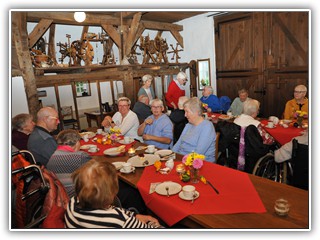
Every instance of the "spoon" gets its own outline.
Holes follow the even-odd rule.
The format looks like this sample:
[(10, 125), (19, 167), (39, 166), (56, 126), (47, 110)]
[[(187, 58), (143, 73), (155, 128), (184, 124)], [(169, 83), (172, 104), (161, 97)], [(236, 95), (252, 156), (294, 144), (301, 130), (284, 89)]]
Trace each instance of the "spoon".
[(192, 197), (191, 205), (192, 204), (193, 204), (195, 199), (197, 196), (197, 194), (195, 192)]
[(167, 185), (165, 188), (167, 193), (167, 197), (169, 197), (169, 187)]

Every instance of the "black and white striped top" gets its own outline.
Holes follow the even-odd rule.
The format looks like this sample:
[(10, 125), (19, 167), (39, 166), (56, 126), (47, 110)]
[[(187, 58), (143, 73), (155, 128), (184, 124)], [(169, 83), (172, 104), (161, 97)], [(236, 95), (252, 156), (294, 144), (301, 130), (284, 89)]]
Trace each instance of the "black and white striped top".
[(80, 209), (76, 197), (72, 197), (69, 202), (65, 215), (66, 228), (156, 228), (150, 223), (145, 224), (135, 217), (135, 213), (122, 208), (115, 207), (113, 206), (107, 209), (101, 210), (103, 209)]

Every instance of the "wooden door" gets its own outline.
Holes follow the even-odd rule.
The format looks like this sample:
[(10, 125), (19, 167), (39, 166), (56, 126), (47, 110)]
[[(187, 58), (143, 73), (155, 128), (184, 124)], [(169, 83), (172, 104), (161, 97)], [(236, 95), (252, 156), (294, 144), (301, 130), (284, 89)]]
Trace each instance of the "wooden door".
[(234, 13), (224, 16), (219, 16), (215, 18), (215, 31), (216, 51), (217, 73), (217, 88), (219, 96), (226, 95), (233, 99), (238, 96), (237, 91), (241, 88), (247, 88), (249, 92), (249, 96), (260, 101), (261, 105), (260, 112), (263, 117), (273, 115), (281, 117), (286, 101), (292, 98), (294, 87), (298, 84), (303, 84), (307, 85), (308, 79), (308, 12), (254, 12), (250, 13)]

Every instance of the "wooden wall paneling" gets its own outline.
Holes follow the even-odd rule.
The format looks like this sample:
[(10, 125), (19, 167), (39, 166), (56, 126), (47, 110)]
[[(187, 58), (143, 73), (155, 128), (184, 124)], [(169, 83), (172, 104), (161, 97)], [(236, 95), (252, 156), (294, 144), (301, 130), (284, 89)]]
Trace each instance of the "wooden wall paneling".
[[(308, 85), (308, 12), (254, 12), (250, 13), (235, 13), (224, 16), (219, 16), (215, 18), (215, 31), (217, 74), (217, 87), (219, 95), (227, 95), (231, 98), (235, 97), (239, 88), (246, 87), (249, 91), (249, 96), (255, 98), (261, 102), (261, 113), (266, 117), (271, 115), (275, 115), (281, 118), (285, 102), (292, 98), (293, 88), (298, 84), (303, 84)], [(234, 86), (229, 85), (231, 79), (235, 82)]]
[(96, 84), (97, 88), (98, 97), (99, 107), (100, 113), (101, 115), (104, 111), (102, 104), (102, 100), (101, 91), (100, 81), (96, 80)]
[(62, 130), (64, 129), (63, 120), (63, 118), (61, 112), (61, 105), (60, 101), (59, 88), (58, 84), (55, 84), (54, 87), (56, 99), (57, 105), (57, 109), (56, 109), (58, 113), (60, 123), (59, 125), (59, 129)]

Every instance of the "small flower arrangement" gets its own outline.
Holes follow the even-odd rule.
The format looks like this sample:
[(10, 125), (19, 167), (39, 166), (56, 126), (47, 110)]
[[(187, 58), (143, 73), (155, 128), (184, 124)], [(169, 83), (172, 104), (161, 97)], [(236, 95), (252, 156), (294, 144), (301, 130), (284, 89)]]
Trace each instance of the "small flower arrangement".
[(297, 111), (292, 115), (296, 118), (307, 118), (308, 116), (307, 112), (298, 110), (299, 111)]
[(308, 118), (308, 116), (307, 112), (298, 110), (299, 111), (297, 111), (292, 115), (298, 120), (296, 121), (297, 127), (301, 127), (302, 125), (303, 118), (304, 119)]
[(207, 110), (208, 108), (208, 104), (204, 103), (202, 103), (202, 105), (203, 109)]
[(203, 165), (203, 161), (205, 160), (205, 156), (194, 152), (184, 156), (182, 159), (182, 163), (190, 168), (185, 172), (185, 173), (180, 176), (181, 180), (185, 182), (191, 181), (193, 183), (197, 183), (200, 181), (199, 180), (206, 184), (206, 180), (204, 176), (199, 176), (199, 170)]
[(200, 169), (203, 165), (203, 161), (205, 158), (205, 156), (194, 152), (193, 152), (189, 154), (184, 156), (182, 160), (182, 163), (186, 165), (186, 166), (190, 166), (196, 169)]

